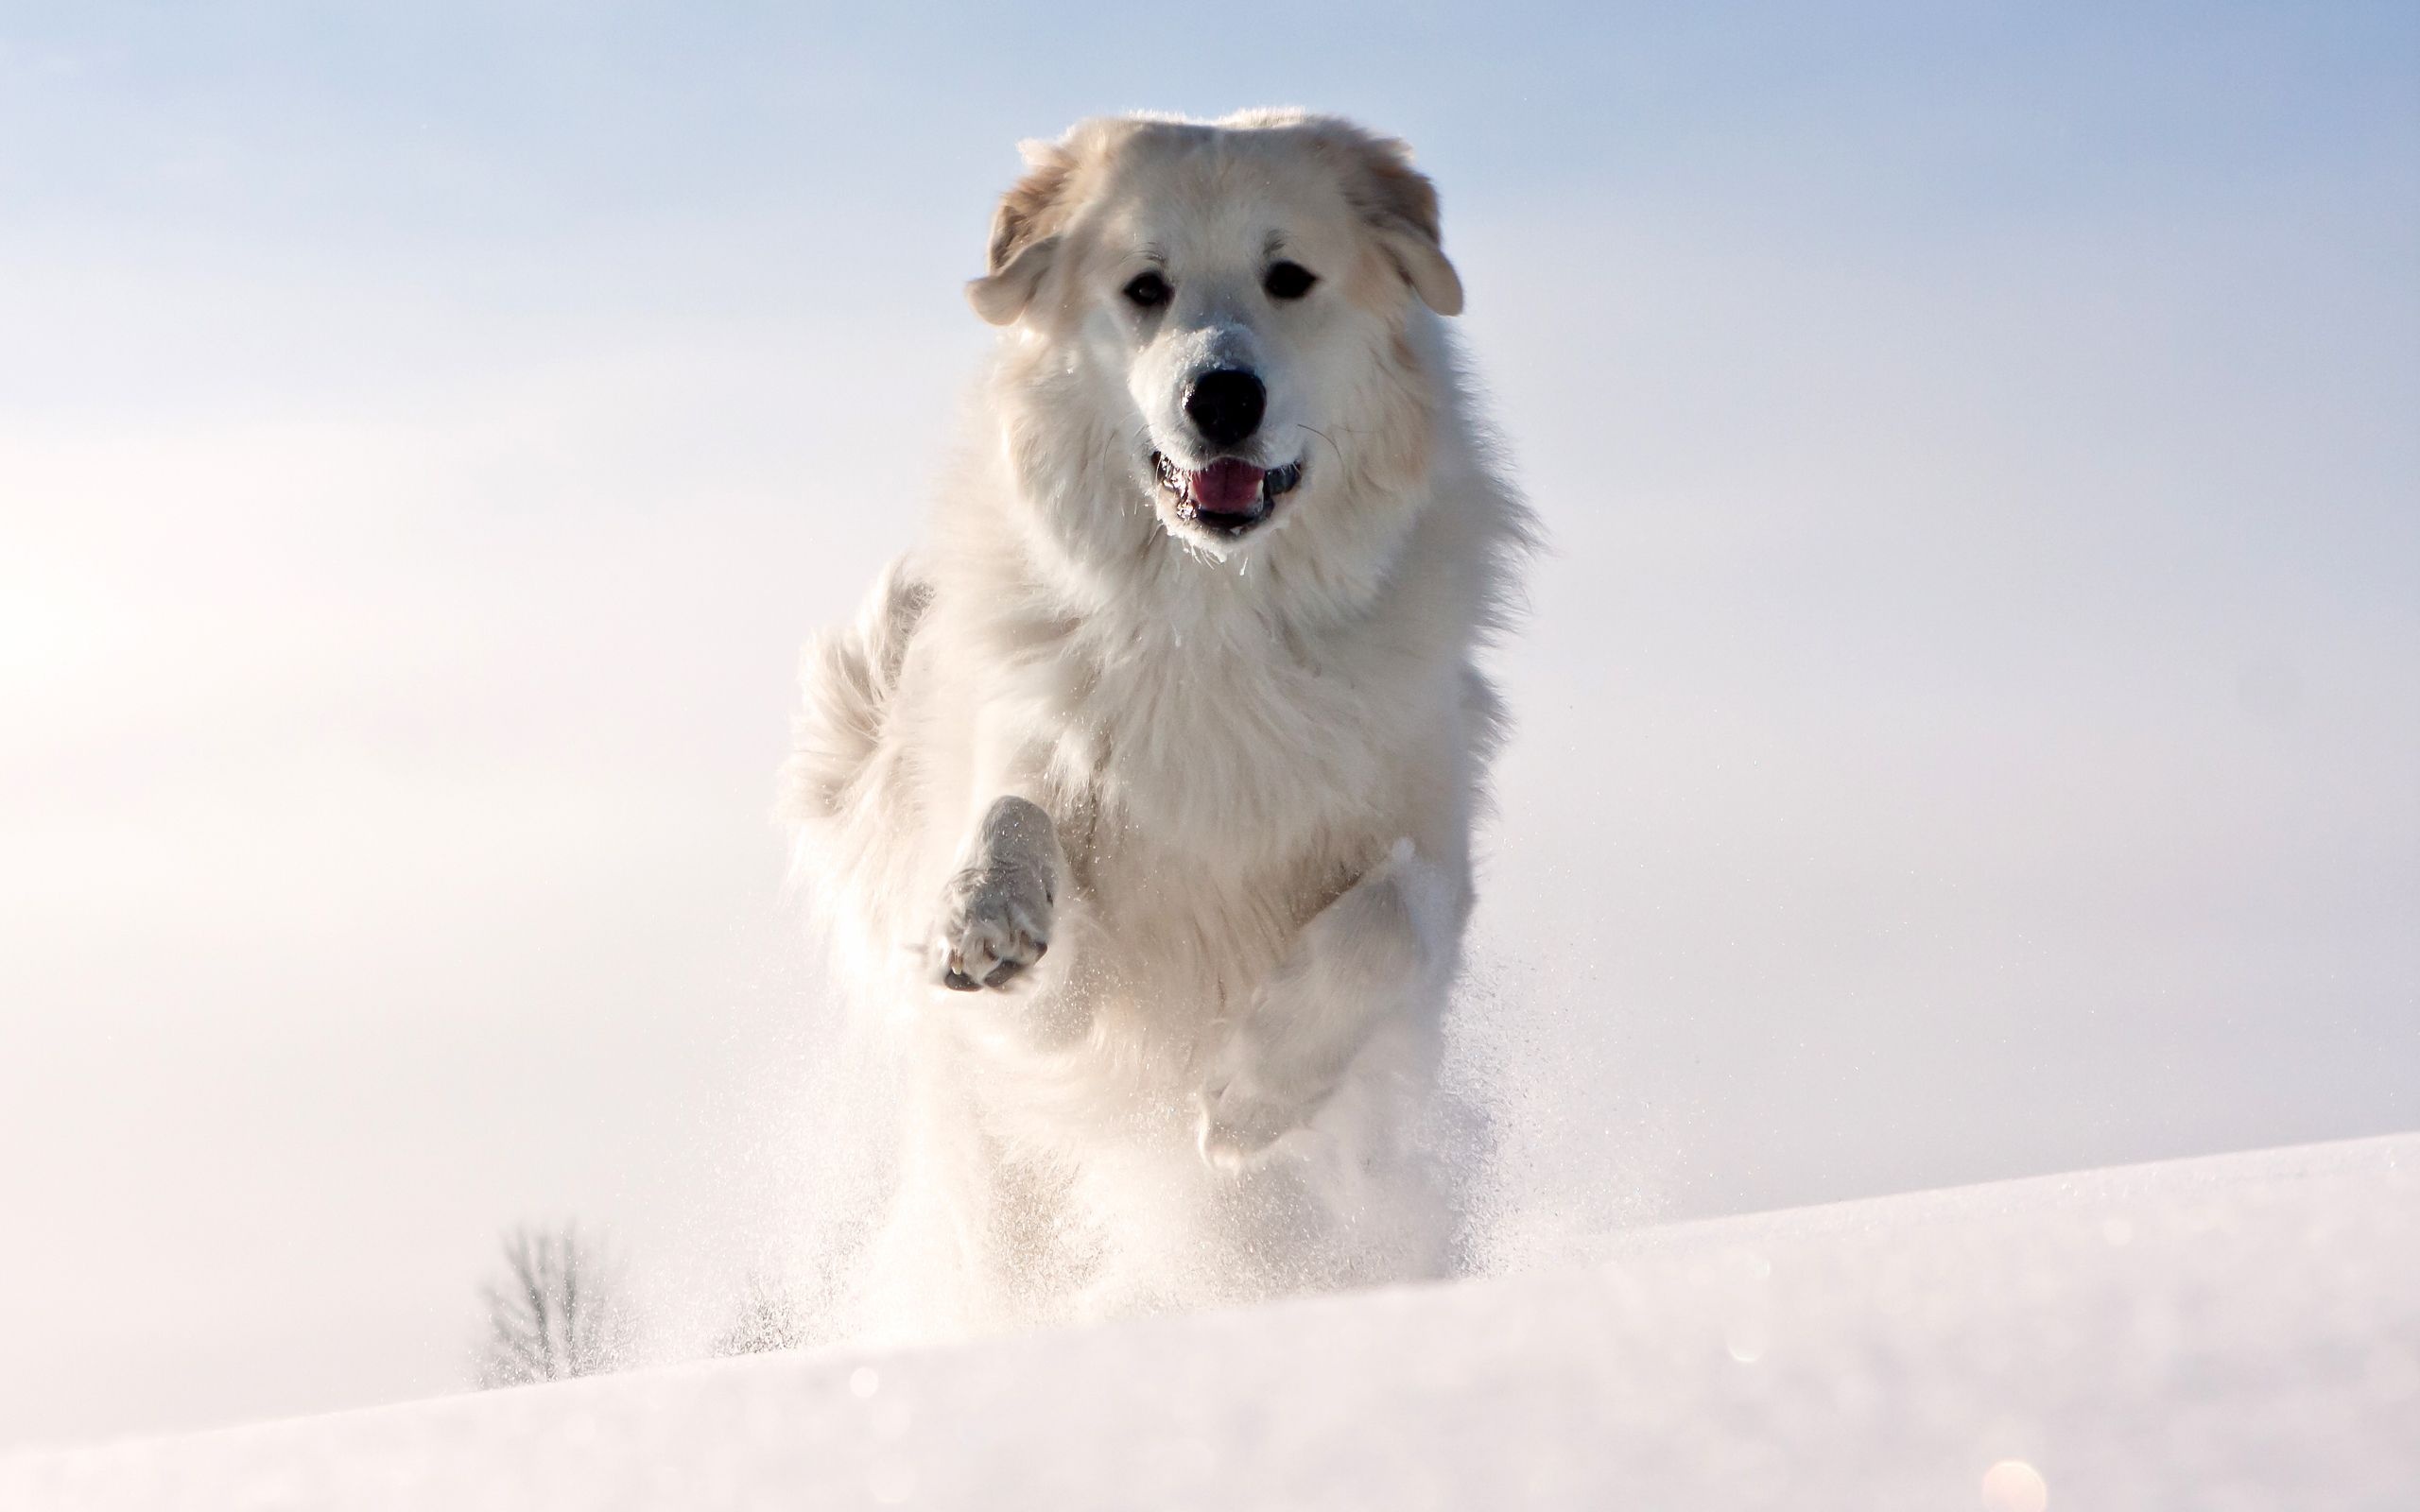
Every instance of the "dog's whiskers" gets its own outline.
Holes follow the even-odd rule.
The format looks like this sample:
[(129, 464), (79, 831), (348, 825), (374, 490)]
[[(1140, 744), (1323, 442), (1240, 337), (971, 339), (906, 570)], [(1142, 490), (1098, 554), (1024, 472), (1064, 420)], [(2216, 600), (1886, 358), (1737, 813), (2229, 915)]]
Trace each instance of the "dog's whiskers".
[(1298, 428), (1307, 431), (1328, 443), (1332, 452), (1336, 455), (1340, 468), (1346, 466), (1342, 454), (1334, 439), (1324, 432), (1311, 426), (1298, 422)]

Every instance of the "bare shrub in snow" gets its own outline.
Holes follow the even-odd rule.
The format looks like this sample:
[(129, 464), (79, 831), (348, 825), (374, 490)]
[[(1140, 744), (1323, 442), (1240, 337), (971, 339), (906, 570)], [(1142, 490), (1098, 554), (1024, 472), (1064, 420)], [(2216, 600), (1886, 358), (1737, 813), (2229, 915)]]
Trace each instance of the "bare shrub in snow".
[(478, 1349), (477, 1378), (483, 1387), (521, 1384), (598, 1373), (614, 1367), (626, 1342), (628, 1316), (615, 1294), (613, 1273), (602, 1245), (568, 1223), (559, 1229), (521, 1228), (507, 1235), (503, 1246), (506, 1275), (483, 1288), (488, 1328)]

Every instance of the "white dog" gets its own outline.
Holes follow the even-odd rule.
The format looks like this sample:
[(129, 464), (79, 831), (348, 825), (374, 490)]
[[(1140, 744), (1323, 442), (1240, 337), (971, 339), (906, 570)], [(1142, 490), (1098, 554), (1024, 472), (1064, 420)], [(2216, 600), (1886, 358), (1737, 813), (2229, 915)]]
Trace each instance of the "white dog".
[(810, 646), (787, 796), (806, 872), (860, 978), (894, 1013), (904, 1073), (898, 1193), (860, 1276), (861, 1330), (927, 1335), (1435, 1273), (1444, 1261), (1447, 1211), (1413, 1142), (1472, 898), (1471, 827), (1502, 717), (1473, 653), (1499, 623), (1529, 519), (1493, 466), (1440, 318), (1461, 310), (1463, 290), (1441, 246), (1436, 197), (1401, 145), (1331, 117), (1258, 112), (1208, 125), (1156, 118), (1097, 119), (1026, 151), (1030, 170), (999, 205), (973, 306), (1004, 335), (979, 393), (975, 433), (921, 548), (887, 572), (856, 626)]

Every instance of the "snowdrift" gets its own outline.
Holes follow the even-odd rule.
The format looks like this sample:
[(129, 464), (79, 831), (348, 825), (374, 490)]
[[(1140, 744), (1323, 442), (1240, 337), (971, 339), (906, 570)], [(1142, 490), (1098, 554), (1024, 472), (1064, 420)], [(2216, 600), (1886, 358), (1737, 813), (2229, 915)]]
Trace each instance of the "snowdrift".
[(0, 1459), (0, 1505), (12, 1509), (333, 1508), (1854, 1508), (2398, 1509), (2420, 1506), (2420, 1134), (2027, 1180), (1653, 1229), (1609, 1238), (1588, 1266), (892, 1354), (826, 1350), (731, 1360), (177, 1437)]

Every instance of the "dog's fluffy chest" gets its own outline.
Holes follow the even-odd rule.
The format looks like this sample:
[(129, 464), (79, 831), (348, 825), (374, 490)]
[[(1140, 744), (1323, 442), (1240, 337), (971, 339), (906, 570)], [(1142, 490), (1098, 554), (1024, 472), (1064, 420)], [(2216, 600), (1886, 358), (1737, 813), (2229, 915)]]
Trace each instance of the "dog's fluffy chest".
[(1187, 852), (1259, 865), (1318, 846), (1322, 836), (1381, 827), (1399, 798), (1406, 743), (1417, 737), (1406, 718), (1410, 699), (1348, 640), (1317, 641), (1269, 631), (1185, 640), (1166, 632), (1137, 637), (1125, 645), (1078, 647), (1079, 675), (1066, 685), (1056, 731), (1060, 772), (1081, 782), (1083, 799), (1101, 825), (1145, 828)]

